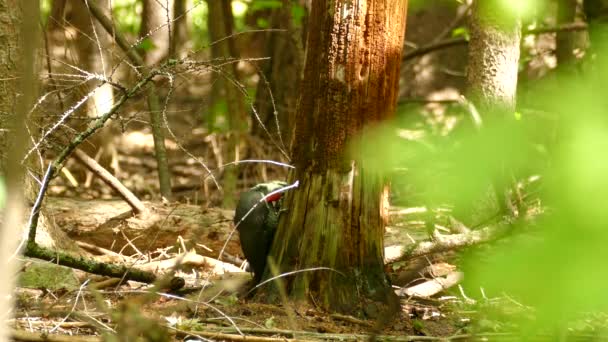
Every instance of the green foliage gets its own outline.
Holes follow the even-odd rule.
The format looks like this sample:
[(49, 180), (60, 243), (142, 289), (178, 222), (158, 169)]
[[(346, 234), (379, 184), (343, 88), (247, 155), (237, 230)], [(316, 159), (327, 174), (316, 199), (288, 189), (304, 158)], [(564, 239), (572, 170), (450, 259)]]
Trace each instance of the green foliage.
[(205, 328), (205, 324), (201, 322), (198, 318), (192, 318), (190, 319), (179, 319), (176, 325), (176, 328), (183, 330), (190, 331), (203, 331)]
[(189, 13), (191, 18), (192, 28), (192, 37), (195, 49), (199, 49), (210, 44), (208, 35), (207, 22), (208, 10), (206, 2), (203, 0), (194, 0), (193, 7)]
[[(484, 123), (480, 130), (473, 129), (466, 116), (461, 117), (459, 126), (446, 137), (428, 134), (423, 138), (403, 138), (401, 124), (395, 123), (370, 133), (356, 146), (364, 152), (364, 167), (368, 170), (390, 174), (396, 169), (406, 170), (402, 177), (420, 193), (412, 206), (431, 205), (450, 205), (456, 218), (479, 211), (479, 203), (485, 201), (497, 203), (490, 190), (495, 183), (499, 189), (513, 189), (514, 183), (524, 184), (530, 175), (540, 175), (540, 186), (534, 190), (522, 184), (525, 200), (535, 197), (542, 205), (524, 206), (534, 218), (511, 220), (507, 237), (487, 248), (464, 255), (465, 285), (472, 292), (482, 287), (490, 298), (506, 294), (525, 305), (534, 307), (535, 319), (509, 317), (527, 332), (536, 333), (579, 319), (583, 313), (608, 311), (608, 297), (604, 294), (608, 275), (603, 262), (608, 259), (608, 230), (605, 225), (608, 220), (608, 159), (603, 155), (608, 149), (608, 118), (605, 111), (608, 106), (608, 98), (603, 93), (608, 68), (607, 51), (598, 51), (584, 74), (571, 75), (559, 74), (535, 84), (533, 89), (520, 89), (531, 102), (522, 103), (516, 112), (499, 119), (497, 113), (481, 113)], [(482, 209), (486, 217), (501, 218), (495, 205)], [(483, 226), (488, 222), (480, 219), (474, 222)]]
[(74, 290), (78, 289), (79, 285), (78, 279), (76, 278), (72, 269), (50, 263), (35, 261), (21, 273), (19, 280), (19, 286), (29, 288), (43, 288), (51, 290), (57, 290), (61, 289)]
[(232, 306), (237, 304), (238, 302), (238, 298), (235, 292), (231, 294), (226, 296), (220, 296), (213, 301), (224, 306)]
[(264, 321), (264, 326), (268, 329), (272, 329), (276, 328), (276, 318), (273, 316), (269, 317), (271, 318), (266, 319), (265, 323)]
[(51, 9), (51, 0), (41, 0), (40, 5), (41, 19), (43, 24), (46, 25)]
[(228, 107), (226, 102), (224, 98), (221, 98), (213, 104), (208, 113), (206, 120), (209, 128), (211, 132), (225, 132), (229, 129), (228, 124), (227, 117)]
[[(608, 310), (608, 299), (605, 295), (604, 283), (608, 280), (608, 274), (603, 269), (603, 261), (608, 255), (605, 245), (608, 240), (608, 231), (604, 228), (608, 217), (605, 205), (608, 199), (608, 160), (600, 155), (608, 148), (607, 123), (603, 109), (607, 103), (603, 96), (593, 90), (601, 85), (588, 78), (579, 80), (573, 79), (561, 79), (559, 89), (542, 97), (544, 104), (561, 113), (560, 138), (552, 148), (551, 167), (543, 170), (544, 182), (542, 198), (551, 211), (536, 222), (533, 235), (516, 235), (509, 244), (495, 248), (484, 263), (471, 264), (471, 282), (481, 284), (490, 291), (507, 291), (526, 303), (535, 305), (539, 310), (540, 324), (546, 324), (578, 316), (583, 311)], [(523, 224), (516, 228), (519, 232), (531, 229)]]
[(118, 30), (124, 33), (128, 33), (134, 35), (138, 35), (141, 24), (141, 20), (142, 6), (141, 1), (135, 0), (112, 0), (113, 19), (117, 26)]
[(268, 20), (264, 18), (257, 18), (256, 23), (256, 25), (260, 28), (269, 28), (270, 24)]
[(452, 37), (463, 37), (467, 40), (469, 40), (469, 34), (468, 29), (464, 26), (463, 26), (455, 28), (452, 32)]
[(282, 1), (280, 0), (254, 0), (251, 4), (249, 9), (252, 11), (266, 10), (273, 9), (281, 8), (282, 6)]
[(426, 335), (425, 326), (424, 321), (419, 319), (416, 319), (412, 320), (412, 329), (418, 334)]
[(293, 23), (295, 27), (302, 27), (302, 23), (304, 18), (306, 14), (306, 10), (304, 6), (297, 4), (293, 4), (291, 8), (291, 14), (293, 19)]
[(154, 49), (156, 47), (153, 42), (148, 36), (147, 38), (143, 39), (137, 46), (137, 48), (143, 51), (150, 51)]

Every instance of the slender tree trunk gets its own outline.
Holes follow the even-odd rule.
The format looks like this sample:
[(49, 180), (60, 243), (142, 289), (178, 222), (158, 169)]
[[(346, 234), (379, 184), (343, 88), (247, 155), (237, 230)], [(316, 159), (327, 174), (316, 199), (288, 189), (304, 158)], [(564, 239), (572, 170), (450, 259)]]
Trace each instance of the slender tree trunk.
[[(228, 124), (228, 129), (231, 135), (226, 148), (228, 152), (227, 162), (240, 160), (240, 146), (241, 136), (247, 129), (247, 119), (245, 112), (244, 96), (238, 89), (235, 83), (239, 82), (237, 63), (234, 62), (220, 68), (216, 73), (217, 81), (214, 87), (214, 97), (223, 94), (227, 110), (226, 117)], [(208, 27), (211, 41), (215, 42), (233, 35), (233, 18), (231, 6), (231, 1), (217, 0), (207, 0), (209, 17), (208, 18)], [(227, 167), (223, 172), (223, 183), (224, 193), (222, 206), (233, 208), (236, 203), (236, 185), (238, 173), (234, 167)], [(212, 45), (212, 54), (214, 59), (219, 61), (230, 58), (238, 58), (238, 53), (233, 39), (229, 38)], [(212, 114), (213, 119), (221, 113)], [(217, 110), (213, 105), (211, 111)]]
[(497, 111), (512, 114), (515, 109), (515, 101), (520, 52), (521, 24), (519, 19), (509, 14), (511, 10), (503, 7), (505, 3), (500, 0), (476, 0), (473, 5), (469, 25), (470, 36), (469, 49), (469, 62), (467, 74), (468, 91), (470, 98), (477, 107), (482, 116)]
[[(575, 58), (574, 51), (576, 47), (576, 42), (577, 32), (571, 32), (565, 31), (556, 33), (556, 51), (557, 65), (560, 67), (566, 67), (573, 64)], [(557, 5), (558, 5), (557, 12), (557, 20), (558, 24), (574, 23), (576, 16), (577, 0), (558, 0)]]
[(275, 141), (286, 141), (291, 135), (294, 122), (304, 58), (303, 47), (301, 40), (301, 29), (294, 26), (292, 14), (292, 5), (289, 0), (284, 0), (281, 8), (273, 10), (270, 15), (270, 28), (277, 29), (284, 29), (286, 32), (267, 32), (265, 54), (271, 59), (266, 62), (263, 71), (263, 78), (259, 80), (256, 95), (255, 107), (260, 118), (261, 124), (256, 118), (252, 118), (252, 133), (263, 138), (267, 138), (266, 130), (275, 137)]
[(188, 40), (189, 35), (188, 30), (188, 15), (186, 11), (186, 0), (173, 0), (173, 16), (174, 20), (173, 27), (173, 38), (171, 41), (170, 51), (170, 55), (174, 58), (179, 58), (180, 51), (182, 47)]
[[(169, 169), (163, 131), (162, 130), (161, 109), (156, 91), (156, 87), (152, 86), (147, 87), (146, 93), (147, 101), (150, 112), (150, 120), (155, 150), (155, 157), (157, 161), (157, 167), (159, 179), (159, 185), (161, 196), (167, 199), (172, 199), (171, 178), (171, 174)], [(108, 33), (112, 33), (115, 37), (116, 44), (121, 47), (128, 57), (144, 74), (150, 71), (147, 66), (137, 52), (130, 49), (125, 39), (120, 32), (116, 32), (110, 19), (104, 14), (102, 9), (93, 1), (88, 1), (87, 3), (91, 12)]]
[(142, 18), (140, 30), (140, 37), (145, 37), (152, 44), (148, 48), (144, 49), (143, 54), (145, 64), (149, 66), (158, 64), (169, 56), (173, 38), (171, 33), (174, 28), (173, 17), (173, 0), (142, 0), (143, 4), (142, 13)]
[[(521, 21), (503, 0), (478, 0), (473, 2), (469, 24), (470, 37), (469, 46), (469, 62), (467, 70), (467, 76), (468, 96), (483, 119), (489, 124), (514, 117), (520, 53), (521, 27)], [(507, 191), (507, 180), (511, 170), (502, 169), (502, 174), (488, 180), (492, 185), (495, 198), (501, 215), (509, 214)], [(455, 208), (461, 219), (466, 219), (470, 213), (459, 212), (463, 208)]]
[(603, 61), (607, 60), (605, 52), (608, 47), (608, 26), (605, 24), (608, 19), (608, 0), (586, 0), (583, 2), (584, 6), (584, 11), (589, 27), (589, 37), (591, 48), (591, 53), (596, 53), (598, 58)]
[(332, 310), (352, 312), (360, 310), (368, 311), (363, 299), (386, 301), (391, 292), (383, 264), (383, 234), (387, 211), (386, 204), (388, 192), (382, 177), (367, 170), (362, 165), (362, 150), (350, 146), (365, 128), (393, 116), (397, 97), (401, 54), (404, 38), (407, 0), (374, 0), (353, 2), (345, 0), (314, 0), (311, 9), (301, 101), (297, 112), (292, 153), (297, 170), (289, 176), (291, 181), (299, 180), (300, 187), (286, 196), (287, 212), (283, 215), (270, 254), (282, 272), (317, 267), (327, 267), (333, 269), (300, 273), (286, 279), (287, 291), (293, 298), (304, 300), (315, 297), (315, 303)]
[[(112, 60), (110, 52), (111, 37), (89, 12), (86, 4), (80, 0), (65, 0), (69, 6), (70, 14), (58, 13), (61, 17), (57, 17), (52, 21), (58, 21), (65, 16), (68, 23), (74, 26), (76, 33), (76, 38), (73, 45), (73, 49), (76, 53), (77, 59), (74, 63), (83, 70), (111, 78), (112, 66)], [(111, 127), (111, 123), (107, 123), (105, 127), (90, 139), (87, 143), (82, 145), (84, 150), (91, 156), (95, 156), (104, 168), (111, 167), (115, 174), (119, 172), (117, 151), (113, 142), (114, 134)], [(93, 120), (110, 110), (113, 105), (113, 88), (109, 83), (99, 85), (99, 81), (91, 81), (85, 85), (84, 94), (88, 93), (95, 88), (95, 92), (85, 107), (86, 116)], [(109, 11), (108, 0), (97, 0), (98, 5), (105, 10)], [(88, 171), (85, 186), (90, 186), (94, 175)]]

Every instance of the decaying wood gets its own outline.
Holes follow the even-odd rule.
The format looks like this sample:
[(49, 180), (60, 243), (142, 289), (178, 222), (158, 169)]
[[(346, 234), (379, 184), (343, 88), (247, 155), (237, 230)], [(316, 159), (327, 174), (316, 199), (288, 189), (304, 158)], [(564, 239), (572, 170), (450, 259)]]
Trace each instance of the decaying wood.
[(455, 285), (461, 281), (463, 277), (463, 273), (459, 272), (450, 272), (447, 276), (443, 277), (439, 277), (431, 279), (425, 282), (411, 287), (398, 290), (397, 294), (401, 296), (430, 297), (450, 287)]
[(456, 250), (464, 247), (471, 246), (487, 242), (492, 241), (502, 236), (507, 226), (493, 226), (485, 227), (481, 229), (459, 234), (441, 234), (436, 231), (434, 232), (432, 241), (421, 241), (405, 246), (389, 246), (385, 248), (385, 263), (393, 263), (418, 257), (452, 250)]
[[(70, 237), (76, 240), (116, 252), (127, 254), (137, 253), (135, 248), (142, 253), (150, 253), (161, 247), (176, 246), (174, 252), (179, 252), (176, 241), (180, 235), (186, 242), (186, 247), (195, 249), (199, 254), (216, 258), (233, 231), (233, 211), (212, 208), (204, 209), (199, 206), (181, 204), (169, 205), (149, 202), (145, 203), (151, 214), (144, 218), (134, 217), (128, 204), (120, 200), (104, 200), (82, 201), (64, 198), (48, 198), (46, 205), (47, 216)], [(224, 251), (231, 255), (241, 255), (238, 234), (233, 233)], [(199, 243), (204, 244), (207, 248), (200, 247)]]
[(137, 268), (156, 273), (166, 273), (176, 268), (186, 268), (206, 266), (212, 269), (211, 273), (219, 275), (229, 272), (235, 273), (236, 272), (243, 272), (241, 269), (234, 265), (222, 262), (212, 258), (203, 256), (192, 252), (188, 252), (180, 255), (174, 258), (137, 265)]

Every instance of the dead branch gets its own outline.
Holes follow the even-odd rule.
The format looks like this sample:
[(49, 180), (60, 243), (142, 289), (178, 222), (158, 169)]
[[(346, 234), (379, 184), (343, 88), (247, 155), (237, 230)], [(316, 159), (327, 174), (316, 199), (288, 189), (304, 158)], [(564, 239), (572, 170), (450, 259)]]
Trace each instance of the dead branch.
[(122, 265), (117, 265), (102, 263), (50, 249), (38, 246), (36, 243), (28, 242), (26, 248), (25, 255), (29, 257), (55, 262), (57, 264), (95, 274), (108, 276), (118, 278), (122, 278), (147, 283), (152, 283), (157, 279), (154, 274)]
[(136, 215), (144, 215), (148, 214), (148, 211), (144, 204), (128, 189), (115, 177), (92, 158), (80, 149), (76, 149), (74, 152), (74, 156), (87, 168), (118, 193), (130, 206)]
[(227, 272), (244, 272), (235, 265), (222, 262), (216, 259), (199, 255), (194, 252), (189, 252), (184, 254), (179, 255), (174, 258), (137, 265), (138, 269), (146, 270), (158, 274), (164, 274), (177, 268), (186, 267), (193, 267), (210, 266), (214, 269), (210, 273), (217, 274), (223, 274)]
[(407, 246), (389, 246), (385, 248), (385, 263), (389, 264), (431, 254), (448, 251), (479, 244), (495, 240), (504, 234), (507, 226), (491, 226), (480, 229), (458, 234), (442, 234), (435, 231), (433, 235), (433, 241), (420, 241)]
[(14, 329), (11, 333), (13, 340), (18, 341), (27, 341), (36, 342), (40, 341), (51, 342), (98, 342), (102, 341), (102, 337), (92, 336), (76, 336), (72, 335), (52, 334), (47, 334), (43, 332), (30, 332), (23, 330), (18, 330)]
[(396, 294), (400, 296), (411, 296), (427, 298), (432, 296), (457, 284), (461, 281), (463, 277), (463, 273), (459, 272), (452, 272), (444, 277), (437, 277), (424, 282), (423, 283), (406, 288), (403, 288), (396, 291)]

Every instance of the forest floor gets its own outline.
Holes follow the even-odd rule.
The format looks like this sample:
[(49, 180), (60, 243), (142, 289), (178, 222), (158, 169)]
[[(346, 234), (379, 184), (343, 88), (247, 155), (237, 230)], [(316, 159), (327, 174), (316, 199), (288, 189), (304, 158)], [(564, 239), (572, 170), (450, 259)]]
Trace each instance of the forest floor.
[[(167, 326), (169, 335), (178, 340), (192, 338), (219, 340), (238, 340), (242, 334), (253, 340), (281, 340), (294, 338), (300, 340), (361, 340), (377, 329), (378, 319), (363, 319), (347, 315), (330, 314), (310, 305), (260, 303), (245, 295), (249, 286), (249, 272), (215, 274), (208, 270), (193, 270), (183, 277), (195, 278), (194, 285), (185, 293), (146, 296), (149, 285), (129, 281), (120, 285), (101, 277), (93, 277), (77, 270), (75, 278), (72, 272), (51, 271), (52, 283), (57, 286), (42, 285), (35, 288), (25, 285), (19, 289), (15, 322), (15, 339), (28, 340), (27, 334), (53, 333), (70, 336), (92, 337), (115, 330), (122, 336), (145, 336), (145, 340), (164, 340), (162, 331), (149, 326)], [(189, 116), (173, 110), (172, 130), (182, 141), (167, 140), (175, 200), (166, 206), (182, 206), (184, 210), (205, 210), (221, 205), (223, 195), (214, 185), (200, 160), (220, 179), (222, 170), (217, 167), (229, 158), (221, 148), (227, 138), (225, 134), (209, 134), (203, 129), (191, 129), (201, 124)], [(86, 222), (101, 226), (108, 217), (118, 217), (122, 210), (112, 189), (96, 177), (90, 187), (83, 186), (86, 171), (74, 160), (69, 160), (66, 168), (75, 179), (71, 180), (64, 174), (51, 184), (49, 209), (55, 222), (64, 228)], [(390, 317), (377, 333), (406, 340), (416, 336), (449, 336), (464, 334), (467, 320), (454, 313), (462, 302), (457, 296), (447, 296), (423, 299), (400, 298), (402, 310)], [(152, 137), (145, 125), (134, 125), (113, 139), (118, 155), (120, 181), (144, 201), (159, 202)], [(156, 261), (179, 254), (173, 245), (155, 246), (156, 250), (146, 250), (133, 239), (123, 244), (101, 239), (86, 241), (84, 233), (73, 233), (69, 236), (107, 249), (107, 255), (87, 255), (105, 262), (109, 253), (125, 254), (123, 260), (132, 260), (137, 252), (125, 247), (129, 244)], [(238, 166), (239, 175), (238, 193), (257, 183), (275, 179), (285, 179), (286, 170), (275, 165), (247, 163)], [(424, 226), (419, 220), (419, 214), (414, 210), (412, 215), (396, 215), (392, 227), (387, 230), (387, 241), (394, 242), (404, 238), (424, 236)], [(247, 136), (242, 139), (241, 156), (245, 159), (265, 159), (285, 162), (272, 146), (257, 137)], [(44, 272), (34, 267), (39, 261), (28, 260), (25, 267), (37, 278), (45, 278)], [(227, 217), (220, 229), (231, 230), (231, 217)], [(216, 247), (203, 237), (198, 243)], [(81, 285), (90, 278), (86, 291)], [(79, 202), (83, 203), (75, 211), (72, 206)]]
[[(108, 340), (135, 340), (154, 341), (177, 340), (238, 340), (259, 341), (310, 340), (367, 340), (373, 332), (379, 340), (411, 341), (420, 340), (518, 339), (511, 335), (514, 317), (533, 317), (533, 310), (506, 296), (486, 298), (483, 291), (472, 300), (462, 288), (455, 286), (425, 298), (401, 295), (399, 312), (379, 313), (378, 317), (365, 319), (353, 315), (328, 313), (309, 303), (262, 303), (247, 295), (251, 278), (240, 263), (235, 263), (230, 271), (220, 270), (204, 262), (178, 275), (187, 279), (188, 287), (172, 292), (166, 289), (151, 295), (151, 286), (131, 281), (121, 282), (59, 267), (47, 272), (37, 268), (43, 262), (27, 260), (23, 268), (24, 274), (37, 279), (36, 286), (21, 284), (18, 290), (13, 339), (23, 341), (40, 340), (40, 335), (53, 341), (87, 341)], [(166, 139), (173, 176), (174, 201), (164, 202), (159, 198), (152, 138), (146, 125), (136, 123), (114, 137), (120, 167), (119, 180), (141, 199), (165, 208), (170, 214), (182, 209), (181, 216), (204, 217), (215, 215), (213, 233), (198, 233), (210, 227), (182, 218), (169, 223), (179, 236), (169, 235), (169, 239), (185, 239), (186, 243), (166, 240), (165, 245), (144, 249), (152, 233), (143, 231), (135, 238), (86, 240), (83, 232), (69, 233), (70, 237), (96, 246), (99, 250), (86, 256), (100, 261), (117, 260), (139, 265), (141, 258), (152, 263), (175, 258), (194, 246), (186, 242), (196, 236), (196, 252), (214, 258), (227, 232), (232, 230), (232, 208), (217, 209), (226, 195), (217, 189), (205, 166), (220, 180), (223, 169), (219, 168), (232, 155), (221, 149), (227, 139), (227, 134), (206, 132), (196, 119), (175, 109), (169, 112), (174, 134), (182, 140)], [(65, 230), (69, 222), (83, 222), (107, 227), (108, 218), (119, 217), (123, 208), (111, 203), (120, 202), (110, 187), (96, 178), (88, 189), (83, 186), (84, 168), (72, 160), (65, 166), (73, 176), (72, 180), (64, 174), (51, 184), (49, 201), (65, 199), (48, 204), (52, 219)], [(410, 242), (427, 238), (423, 209), (402, 207), (392, 207), (391, 223), (387, 226), (385, 245)], [(272, 164), (248, 163), (238, 166), (239, 176), (237, 191), (233, 196), (257, 183), (275, 179), (285, 179), (287, 170)], [(261, 159), (285, 162), (272, 146), (258, 137), (242, 136), (241, 159)], [(436, 275), (420, 272), (404, 277), (409, 270), (406, 262), (386, 266), (397, 291), (432, 279)], [(441, 265), (450, 271), (456, 271), (455, 254), (445, 253), (416, 262), (425, 265)], [(239, 261), (238, 237), (234, 237), (228, 252)], [(75, 209), (67, 200), (90, 204)], [(141, 120), (131, 118), (134, 123), (146, 121), (141, 111)], [(121, 339), (105, 336), (117, 332)], [(581, 330), (594, 325), (586, 322)], [(395, 192), (394, 198), (406, 195)]]

